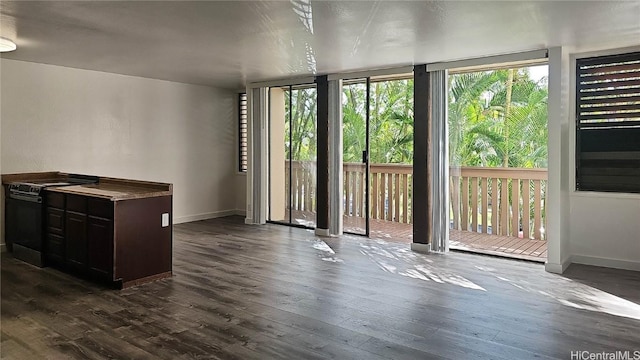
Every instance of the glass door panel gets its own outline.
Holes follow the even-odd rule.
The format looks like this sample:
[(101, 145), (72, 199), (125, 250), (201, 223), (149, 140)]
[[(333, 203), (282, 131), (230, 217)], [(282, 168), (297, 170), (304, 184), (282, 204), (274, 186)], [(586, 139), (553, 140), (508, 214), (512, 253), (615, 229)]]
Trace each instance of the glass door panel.
[(291, 210), (291, 223), (311, 227), (316, 227), (316, 199), (317, 185), (316, 181), (317, 151), (317, 95), (315, 86), (304, 88), (292, 88), (290, 98), (290, 105), (287, 110), (291, 115), (291, 120), (289, 124), (289, 138), (284, 142), (289, 145), (286, 147), (287, 157), (291, 160), (289, 169), (290, 173), (289, 179), (290, 183), (289, 189), (290, 193), (289, 209)]
[(270, 108), (269, 135), (269, 167), (270, 171), (269, 186), (269, 220), (277, 222), (290, 223), (290, 217), (289, 206), (290, 198), (289, 163), (288, 152), (290, 133), (290, 118), (288, 113), (290, 89), (286, 88), (270, 88), (269, 93)]
[(270, 89), (270, 117), (269, 130), (270, 134), (269, 157), (270, 171), (269, 194), (269, 221), (308, 227), (316, 227), (316, 175), (317, 141), (316, 89), (314, 85), (308, 86), (290, 86)]
[(343, 84), (343, 201), (343, 212), (344, 216), (343, 225), (345, 232), (364, 235), (368, 235), (367, 203), (366, 199), (367, 193), (367, 165), (366, 161), (367, 141), (367, 79), (347, 82)]
[(371, 208), (370, 216), (371, 228), (371, 236), (381, 238), (407, 242), (411, 241), (413, 221), (411, 211), (412, 192), (413, 132), (414, 117), (413, 112), (413, 79), (396, 79), (379, 81), (372, 78), (370, 88), (370, 160)]
[[(547, 152), (547, 99), (548, 95), (547, 76), (548, 70), (546, 65), (526, 66), (505, 69), (497, 64), (495, 69), (473, 72), (453, 73), (448, 76), (448, 138), (450, 173), (450, 202), (448, 209), (450, 220), (450, 248), (539, 261), (543, 261), (546, 256), (546, 246), (544, 232), (545, 217)], [(490, 246), (475, 246), (494, 243), (498, 237), (510, 237), (509, 246), (497, 252)]]

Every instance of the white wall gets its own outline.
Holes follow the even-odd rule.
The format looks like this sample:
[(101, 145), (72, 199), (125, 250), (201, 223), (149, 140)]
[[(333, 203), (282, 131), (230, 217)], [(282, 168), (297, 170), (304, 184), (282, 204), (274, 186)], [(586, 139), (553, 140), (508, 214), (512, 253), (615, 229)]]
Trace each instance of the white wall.
[(640, 196), (627, 196), (597, 193), (584, 193), (574, 192), (571, 197), (571, 228), (570, 233), (571, 261), (575, 263), (640, 270)]
[(236, 176), (236, 193), (235, 197), (236, 201), (235, 206), (236, 210), (236, 214), (243, 216), (246, 216), (246, 209), (247, 187), (246, 189), (247, 181), (247, 177), (245, 173), (237, 173)]
[(174, 183), (174, 223), (202, 219), (234, 213), (237, 206), (235, 191), (237, 181), (235, 153), (236, 141), (236, 122), (234, 116), (235, 92), (208, 87), (25, 62), (1, 59), (1, 155), (2, 173), (34, 172), (56, 170), (107, 176)]

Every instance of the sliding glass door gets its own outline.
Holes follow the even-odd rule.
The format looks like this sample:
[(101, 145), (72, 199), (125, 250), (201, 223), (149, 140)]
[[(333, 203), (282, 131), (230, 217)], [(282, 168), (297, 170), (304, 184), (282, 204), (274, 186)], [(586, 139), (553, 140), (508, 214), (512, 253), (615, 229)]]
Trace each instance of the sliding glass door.
[(368, 158), (369, 146), (369, 91), (370, 87), (369, 79), (360, 79), (343, 82), (343, 205), (344, 219), (343, 224), (345, 232), (362, 235), (369, 235), (369, 188), (368, 184), (369, 168)]
[(411, 206), (413, 139), (413, 80), (405, 76), (400, 77), (368, 78), (345, 81), (343, 85), (343, 166), (344, 176), (343, 193), (344, 232), (388, 239), (397, 239), (403, 242), (410, 242), (412, 230)]
[(317, 100), (315, 84), (304, 86), (290, 86), (270, 89), (270, 151), (269, 220), (276, 222), (307, 227), (316, 227), (316, 169), (317, 147)]

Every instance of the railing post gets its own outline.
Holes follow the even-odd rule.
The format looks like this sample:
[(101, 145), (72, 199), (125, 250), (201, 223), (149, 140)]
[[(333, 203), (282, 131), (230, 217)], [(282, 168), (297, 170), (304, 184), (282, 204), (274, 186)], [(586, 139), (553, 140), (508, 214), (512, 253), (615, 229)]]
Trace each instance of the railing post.
[(469, 231), (469, 181), (468, 177), (462, 177), (462, 216), (461, 223), (463, 231)]
[(393, 194), (392, 196), (393, 188), (393, 174), (391, 173), (387, 173), (387, 180), (386, 203), (386, 220), (388, 221), (392, 221), (393, 219)]
[(509, 189), (509, 178), (501, 178), (501, 197), (500, 216), (501, 214), (500, 221), (500, 235), (508, 235), (509, 229), (509, 203), (508, 199)]
[(540, 180), (534, 180), (534, 239), (541, 239), (541, 208), (541, 184)]
[(488, 233), (488, 182), (489, 178), (483, 177), (485, 178), (481, 178), (481, 196), (482, 208), (481, 213), (482, 229), (482, 233)]
[(519, 217), (519, 195), (520, 191), (519, 180), (515, 178), (511, 180), (512, 182), (512, 191), (511, 198), (512, 202), (511, 209), (512, 213), (511, 214), (512, 225), (511, 230), (511, 235), (517, 237), (519, 236), (519, 228), (520, 230), (519, 222), (520, 224)]
[(350, 198), (351, 194), (350, 181), (350, 177), (351, 171), (347, 168), (344, 174), (344, 192), (345, 196), (344, 211), (345, 215), (350, 216), (352, 216), (350, 209), (350, 202), (351, 204)]
[(453, 217), (453, 228), (460, 231), (460, 177), (456, 175), (453, 176), (451, 176), (451, 193), (450, 200), (452, 209)]
[(472, 225), (471, 232), (478, 232), (478, 177), (472, 177), (471, 182), (471, 205)]
[(498, 226), (500, 213), (499, 210), (499, 195), (498, 178), (493, 176), (492, 181), (492, 206), (491, 204), (492, 217), (491, 221), (492, 227), (492, 234), (495, 235), (499, 234)]
[(529, 239), (531, 238), (530, 225), (531, 214), (530, 207), (530, 188), (531, 184), (529, 179), (523, 179), (522, 198), (523, 198), (522, 215), (523, 238)]

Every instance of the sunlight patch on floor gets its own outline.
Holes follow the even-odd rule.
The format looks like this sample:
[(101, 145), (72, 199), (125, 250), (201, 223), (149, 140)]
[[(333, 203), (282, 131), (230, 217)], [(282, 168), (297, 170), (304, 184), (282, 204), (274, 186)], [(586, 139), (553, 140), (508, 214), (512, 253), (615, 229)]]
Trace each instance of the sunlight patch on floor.
[(314, 249), (329, 253), (330, 254), (335, 254), (335, 251), (325, 242), (321, 240), (317, 239), (316, 239), (313, 244), (312, 246)]
[(551, 287), (547, 286), (543, 287), (539, 284), (533, 284), (525, 280), (514, 280), (509, 278), (503, 274), (497, 274), (495, 269), (476, 266), (477, 269), (492, 274), (497, 279), (507, 283), (522, 291), (539, 294), (551, 298), (563, 305), (574, 308), (584, 310), (607, 313), (611, 315), (640, 320), (640, 305), (617, 296), (585, 284), (566, 278), (558, 278), (566, 284), (555, 284)]
[(420, 280), (433, 282), (441, 284), (449, 284), (476, 290), (485, 291), (485, 289), (460, 275), (445, 271), (432, 265), (433, 261), (424, 257), (416, 254), (405, 247), (391, 247), (387, 246), (384, 248), (371, 241), (364, 243), (360, 243), (360, 253), (366, 256), (383, 271), (393, 274)]
[(344, 263), (344, 261), (336, 256), (335, 252), (327, 243), (320, 239), (312, 239), (312, 247), (317, 250), (321, 251), (324, 253), (320, 260), (334, 263)]

